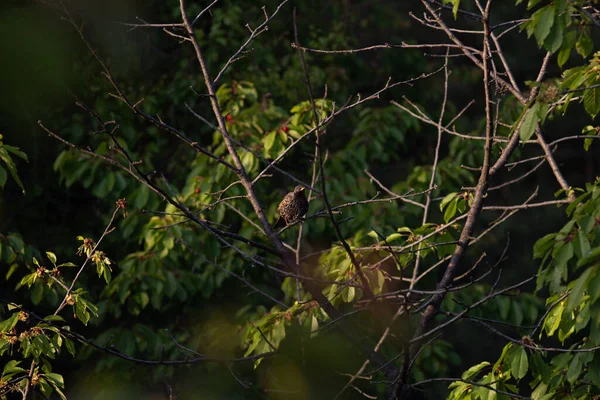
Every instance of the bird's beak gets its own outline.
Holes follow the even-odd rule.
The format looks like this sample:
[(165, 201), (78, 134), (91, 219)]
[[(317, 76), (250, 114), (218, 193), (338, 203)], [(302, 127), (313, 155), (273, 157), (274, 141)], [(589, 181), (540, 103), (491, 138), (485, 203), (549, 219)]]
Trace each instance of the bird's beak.
[(301, 189), (299, 190), (304, 191), (305, 189), (305, 187), (301, 187)]

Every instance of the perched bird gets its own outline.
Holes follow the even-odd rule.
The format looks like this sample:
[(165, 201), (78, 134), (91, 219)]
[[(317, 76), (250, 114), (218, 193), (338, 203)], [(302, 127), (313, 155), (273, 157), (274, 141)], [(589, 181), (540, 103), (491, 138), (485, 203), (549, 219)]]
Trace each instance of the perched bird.
[(305, 188), (299, 185), (295, 187), (293, 192), (286, 194), (277, 209), (280, 215), (279, 219), (276, 223), (274, 227), (277, 227), (284, 222), (286, 226), (296, 221), (307, 213), (309, 205), (304, 193)]

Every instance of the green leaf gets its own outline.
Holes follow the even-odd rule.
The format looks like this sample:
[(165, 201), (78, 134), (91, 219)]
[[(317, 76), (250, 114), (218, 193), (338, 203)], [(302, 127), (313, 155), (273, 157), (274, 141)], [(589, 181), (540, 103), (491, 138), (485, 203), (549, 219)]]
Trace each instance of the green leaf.
[(577, 353), (573, 358), (573, 359), (570, 364), (566, 375), (568, 381), (572, 384), (578, 379), (583, 367), (580, 356), (583, 353)]
[(564, 312), (568, 313), (572, 312), (575, 308), (581, 304), (583, 298), (584, 292), (587, 288), (591, 273), (597, 268), (591, 267), (581, 274), (581, 275), (576, 281), (567, 299)]
[(590, 244), (585, 234), (582, 230), (577, 230), (574, 237), (573, 244), (574, 248), (574, 252), (577, 258), (581, 258), (587, 256), (590, 250)]
[[(177, 281), (174, 275), (171, 271), (166, 272), (165, 293), (168, 297), (172, 297), (175, 293), (177, 289)], [(123, 303), (125, 296), (125, 295), (121, 295), (121, 300)], [(128, 286), (125, 287), (128, 288)]]
[(54, 373), (48, 373), (44, 374), (45, 377), (57, 386), (62, 387), (64, 387), (64, 380), (62, 376), (62, 375)]
[(517, 379), (523, 378), (527, 373), (529, 367), (528, 358), (526, 352), (523, 347), (518, 346), (520, 347), (516, 347), (512, 353), (511, 370), (512, 375)]
[(544, 103), (540, 103), (540, 106), (538, 110), (538, 117), (541, 125), (542, 124), (545, 122), (549, 109), (549, 104)]
[(378, 233), (376, 231), (372, 230), (368, 232), (367, 235), (368, 236), (378, 241), (379, 241), (380, 237)]
[(548, 384), (544, 383), (540, 383), (540, 384), (536, 386), (531, 395), (531, 399), (536, 400), (550, 400), (555, 396), (552, 394), (547, 394), (548, 388)]
[(48, 399), (50, 399), (53, 391), (53, 389), (50, 385), (45, 379), (41, 378), (40, 380), (39, 378), (38, 386), (43, 395)]
[(52, 263), (52, 264), (56, 265), (56, 263), (57, 259), (55, 254), (47, 251), (46, 254), (48, 258)]
[(0, 332), (7, 332), (13, 329), (16, 324), (17, 324), (18, 320), (19, 313), (13, 313), (13, 315), (7, 319), (1, 322), (0, 323)]
[(19, 287), (27, 285), (29, 287), (33, 284), (37, 276), (35, 272), (24, 276), (21, 280), (18, 285)]
[(6, 150), (2, 147), (0, 147), (0, 158), (6, 165), (12, 177), (22, 190), (23, 195), (25, 192), (25, 190), (23, 185), (18, 175), (16, 166), (14, 162)]
[(311, 333), (313, 333), (317, 331), (319, 327), (319, 323), (317, 318), (313, 315), (311, 319)]
[(68, 263), (63, 263), (56, 266), (58, 267), (78, 267), (77, 265), (71, 262), (66, 262)]
[(271, 132), (264, 138), (263, 142), (264, 146), (264, 147), (267, 152), (269, 152), (273, 146), (274, 145), (277, 134), (277, 132), (275, 130)]
[(465, 380), (469, 380), (474, 376), (482, 369), (490, 365), (490, 363), (486, 361), (485, 361), (481, 363), (474, 366), (473, 366), (463, 373), (461, 377)]
[(141, 292), (137, 298), (138, 305), (139, 303), (141, 307), (144, 308), (148, 305), (149, 301), (149, 297), (147, 293), (145, 292)]
[(64, 343), (69, 353), (73, 356), (75, 356), (75, 350), (74, 343), (69, 339), (65, 338)]
[(22, 253), (24, 249), (25, 245), (23, 240), (19, 235), (12, 233), (14, 234), (10, 234), (7, 238), (10, 245), (14, 250), (17, 253)]
[(385, 239), (389, 243), (390, 243), (395, 240), (400, 239), (404, 237), (404, 235), (399, 233), (393, 233)]
[(136, 208), (140, 209), (144, 207), (147, 204), (150, 193), (150, 190), (145, 186), (141, 186), (137, 191), (137, 195), (135, 199), (134, 206)]
[(38, 305), (41, 301), (43, 297), (43, 293), (44, 291), (42, 283), (39, 280), (33, 287), (31, 294), (31, 299), (34, 305)]
[(590, 150), (589, 149), (594, 140), (591, 138), (588, 138), (584, 139), (584, 149), (586, 152)]
[(7, 173), (5, 169), (1, 165), (0, 167), (0, 187), (4, 188), (5, 185), (7, 180)]
[(583, 258), (579, 260), (576, 266), (578, 268), (587, 264), (596, 262), (600, 261), (600, 247), (597, 247), (592, 250)]
[(596, 387), (600, 386), (600, 358), (597, 357), (596, 356), (592, 362), (588, 364), (588, 372), (585, 378), (585, 379), (591, 381)]
[(595, 222), (594, 218), (590, 215), (585, 215), (578, 219), (577, 224), (578, 224), (580, 228), (584, 233), (589, 234), (592, 230), (594, 228)]
[(457, 14), (460, 2), (460, 0), (444, 0), (443, 3), (446, 4), (450, 4), (453, 6), (452, 9), (453, 15), (455, 19), (457, 18)]
[(523, 321), (523, 312), (521, 307), (519, 303), (515, 301), (511, 302), (512, 306), (511, 321), (516, 325), (521, 325)]
[(534, 378), (544, 382), (544, 383), (548, 383), (551, 376), (551, 372), (549, 367), (546, 362), (541, 355), (540, 352), (535, 351), (530, 355), (531, 367), (531, 371)]
[(591, 297), (590, 301), (592, 302), (590, 303), (595, 303), (600, 297), (600, 274), (595, 274), (590, 280), (588, 284), (588, 293)]
[(285, 337), (286, 335), (285, 327), (285, 323), (283, 322), (279, 322), (281, 323), (276, 324), (272, 332), (272, 336), (274, 343), (275, 341), (275, 346), (278, 346)]
[(527, 141), (532, 136), (535, 131), (536, 126), (539, 119), (538, 114), (540, 108), (539, 103), (535, 103), (527, 112), (522, 123), (519, 133), (520, 137), (523, 142)]
[(103, 272), (103, 276), (106, 282), (106, 283), (110, 283), (112, 276), (110, 267), (106, 263), (102, 263)]
[(558, 250), (555, 257), (555, 263), (557, 267), (560, 267), (567, 264), (569, 260), (573, 257), (574, 254), (573, 243), (571, 242), (565, 244), (561, 247)]
[(444, 219), (447, 224), (454, 216), (455, 215), (457, 210), (458, 198), (454, 198), (449, 204), (446, 208), (445, 212), (444, 213)]
[(56, 321), (57, 322), (66, 322), (63, 317), (62, 317), (58, 315), (49, 315), (45, 317), (44, 316), (44, 321), (48, 321), (52, 322)]
[(508, 320), (511, 302), (509, 298), (506, 296), (500, 296), (496, 297), (496, 303), (497, 303), (500, 316), (504, 322), (505, 321)]
[(572, 203), (567, 206), (566, 210), (565, 210), (568, 216), (571, 216), (573, 212), (583, 201), (583, 200), (591, 194), (590, 192), (585, 192), (579, 196)]
[(59, 396), (62, 400), (67, 400), (67, 398), (63, 392), (57, 387), (54, 387), (54, 389)]
[(540, 239), (535, 243), (534, 248), (534, 259), (541, 258), (545, 256), (547, 252), (554, 244), (554, 238), (556, 237), (556, 233), (552, 233), (545, 236)]
[(75, 304), (75, 314), (77, 318), (81, 320), (84, 325), (88, 325), (87, 324), (90, 318), (90, 314), (87, 310), (85, 304), (79, 297)]
[[(6, 274), (5, 277), (6, 280), (9, 280), (14, 273), (19, 267), (19, 264), (15, 264), (17, 263), (10, 265), (9, 269)], [(0, 248), (0, 254), (1, 252), (1, 246)]]
[(553, 307), (549, 314), (547, 316), (544, 322), (544, 328), (546, 331), (547, 336), (553, 336), (554, 332), (557, 330), (560, 325), (561, 320), (565, 302), (563, 301)]
[(554, 7), (550, 4), (545, 7), (537, 11), (532, 18), (533, 18), (536, 23), (534, 33), (539, 46), (542, 47), (554, 24)]
[(355, 288), (354, 286), (350, 286), (342, 291), (342, 297), (344, 301), (345, 302), (349, 303), (352, 302), (355, 296)]
[(593, 42), (590, 36), (588, 28), (581, 31), (577, 41), (575, 45), (576, 51), (585, 59), (593, 50)]
[(9, 152), (25, 160), (26, 161), (28, 161), (28, 158), (26, 154), (17, 147), (12, 146), (8, 145), (3, 145), (4, 148)]
[(576, 38), (576, 31), (572, 30), (566, 33), (563, 40), (562, 44), (561, 49), (558, 55), (557, 60), (559, 67), (562, 67), (567, 62), (570, 57), (570, 55), (575, 44)]
[(26, 369), (17, 366), (19, 365), (21, 361), (13, 360), (9, 360), (4, 367), (2, 375), (10, 374), (11, 373), (26, 372)]
[(454, 199), (458, 194), (456, 191), (445, 196), (442, 200), (440, 204), (440, 211), (443, 211), (446, 205)]
[(565, 11), (567, 6), (567, 0), (555, 0), (553, 1), (556, 12), (558, 14)]
[[(600, 87), (592, 88), (584, 91), (583, 98), (584, 107), (587, 113), (594, 119), (600, 111)], [(600, 81), (594, 81), (594, 85), (600, 83)]]
[(241, 156), (241, 161), (246, 171), (253, 171), (257, 165), (256, 161), (256, 157), (250, 152), (246, 152)]

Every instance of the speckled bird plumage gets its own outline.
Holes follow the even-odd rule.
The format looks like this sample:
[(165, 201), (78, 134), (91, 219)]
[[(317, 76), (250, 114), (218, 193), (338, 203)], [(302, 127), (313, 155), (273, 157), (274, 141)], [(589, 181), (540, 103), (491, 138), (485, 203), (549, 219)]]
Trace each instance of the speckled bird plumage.
[[(280, 219), (288, 225), (296, 221), (307, 213), (309, 205), (304, 193), (304, 187), (299, 185), (295, 187), (293, 192), (286, 194), (277, 209), (281, 217)], [(279, 222), (275, 224), (277, 226)]]

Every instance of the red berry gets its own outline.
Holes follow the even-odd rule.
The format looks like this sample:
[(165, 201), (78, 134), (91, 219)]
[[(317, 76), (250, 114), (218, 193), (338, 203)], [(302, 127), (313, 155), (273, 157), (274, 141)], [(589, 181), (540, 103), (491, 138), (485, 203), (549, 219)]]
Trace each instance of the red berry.
[(198, 188), (196, 188), (195, 191), (196, 194), (200, 193), (200, 189)]
[(226, 118), (227, 121), (232, 121), (232, 119), (233, 119), (231, 115), (227, 115)]
[(286, 132), (287, 133), (289, 129), (288, 127), (284, 125), (282, 128), (283, 132)]

